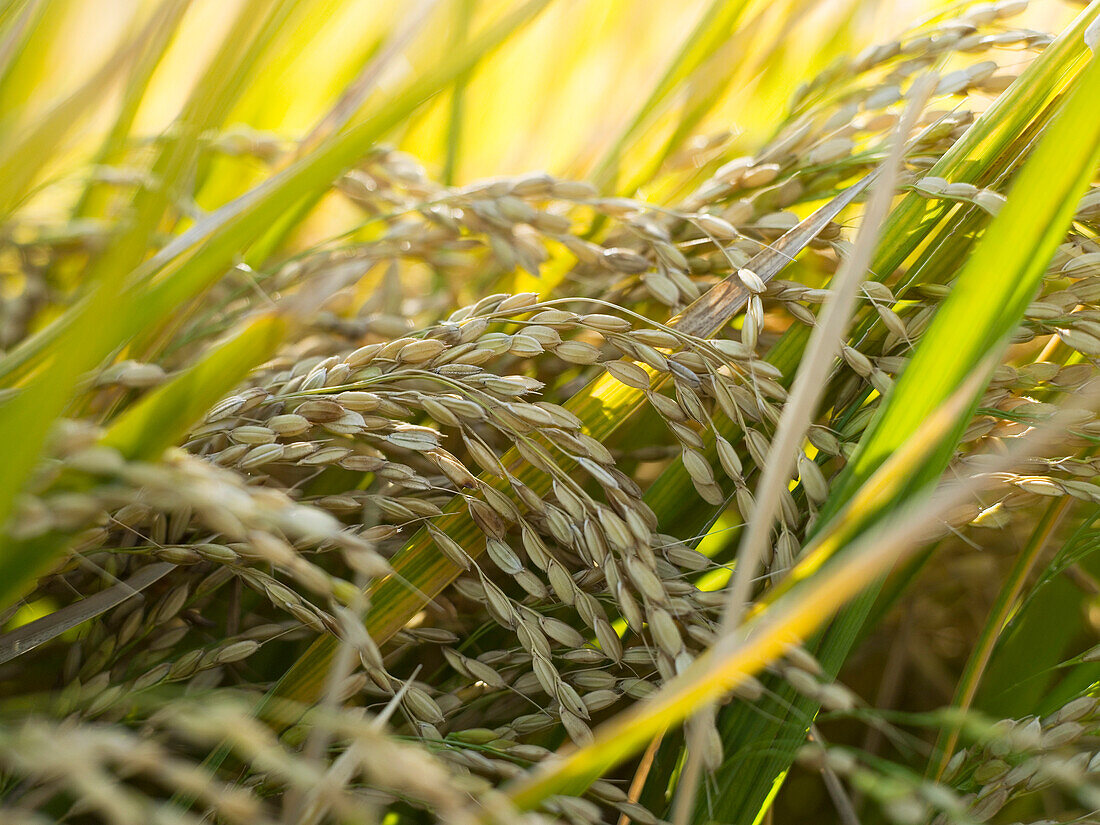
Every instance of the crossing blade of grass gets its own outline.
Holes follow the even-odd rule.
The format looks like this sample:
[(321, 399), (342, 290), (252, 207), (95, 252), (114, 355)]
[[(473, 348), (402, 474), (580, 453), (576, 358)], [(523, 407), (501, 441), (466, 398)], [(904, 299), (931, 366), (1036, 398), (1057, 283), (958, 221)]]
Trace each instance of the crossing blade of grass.
[[(159, 19), (157, 27), (148, 33), (149, 37), (143, 45), (143, 50), (129, 76), (118, 113), (95, 158), (96, 165), (110, 165), (118, 160), (130, 136), (133, 123), (153, 75), (168, 49), (179, 25), (190, 3), (167, 0), (164, 4), (167, 10)], [(108, 186), (91, 179), (73, 210), (73, 215), (77, 218), (101, 214), (106, 206)]]
[[(102, 443), (117, 450), (125, 458), (131, 460), (155, 460), (166, 448), (179, 441), (212, 405), (239, 384), (251, 369), (271, 357), (286, 331), (286, 320), (279, 315), (269, 312), (252, 319), (239, 333), (215, 348), (197, 363), (126, 410), (105, 433)], [(16, 540), (0, 537), (0, 605), (8, 605), (67, 549), (72, 533), (52, 531), (32, 539)]]
[(48, 79), (51, 67), (51, 44), (64, 25), (71, 9), (62, 4), (41, 0), (22, 0), (18, 2), (5, 3), (2, 12), (4, 37), (0, 77), (0, 109), (6, 121), (9, 117), (13, 123), (20, 120), (27, 111), (34, 108), (36, 92), (41, 82)]
[[(258, 2), (254, 8), (244, 7), (239, 18), (251, 36), (241, 38), (233, 49), (232, 34), (225, 39), (229, 48), (220, 53), (210, 67), (210, 86), (203, 82), (193, 91), (182, 119), (187, 128), (193, 129), (196, 124), (201, 125), (201, 119), (190, 120), (187, 115), (190, 110), (200, 112), (208, 125), (203, 129), (222, 128), (238, 103), (263, 74), (263, 70), (282, 34), (293, 25), (294, 15), (321, 10), (311, 8), (308, 2), (288, 0), (277, 2)], [(211, 166), (209, 155), (200, 155), (195, 166), (193, 188), (196, 196), (201, 197)], [(202, 130), (193, 135), (201, 138)]]
[[(362, 107), (366, 99), (376, 86), (381, 75), (392, 63), (413, 41), (428, 21), (440, 0), (420, 0), (404, 17), (399, 25), (389, 36), (378, 51), (347, 87), (333, 106), (302, 141), (296, 153), (299, 158), (317, 146), (327, 137), (345, 127)], [(462, 18), (465, 23), (469, 23), (469, 12)]]
[[(845, 603), (900, 561), (919, 550), (928, 525), (942, 518), (952, 507), (983, 488), (998, 483), (990, 476), (998, 470), (1008, 469), (1052, 439), (1058, 423), (1052, 422), (1039, 437), (1032, 437), (1026, 448), (1018, 442), (1010, 453), (991, 457), (985, 471), (961, 481), (948, 483), (930, 494), (926, 489), (893, 512), (892, 518), (853, 542), (847, 552), (768, 607), (735, 638), (710, 650), (655, 694), (597, 728), (593, 744), (561, 753), (558, 759), (548, 760), (504, 789), (519, 808), (529, 810), (554, 793), (578, 793), (609, 768), (632, 755), (667, 728), (681, 722), (702, 704), (720, 699), (743, 680), (783, 655), (786, 648), (809, 637)], [(928, 460), (966, 411), (974, 386), (988, 380), (981, 374), (982, 381), (973, 381), (937, 409), (913, 437), (919, 444), (909, 449), (910, 463), (906, 466), (891, 465), (889, 473), (912, 471)], [(879, 506), (889, 505), (890, 501), (878, 501)]]
[[(423, 529), (392, 559), (394, 573), (371, 587), (369, 594), (371, 605), (364, 624), (379, 645), (400, 629), (463, 571), (436, 548), (429, 533)], [(604, 440), (646, 402), (644, 392), (625, 385), (605, 374), (589, 383), (563, 406), (583, 421), (587, 433), (598, 440)], [(766, 282), (777, 275), (814, 237), (864, 190), (866, 179), (826, 205), (746, 264)], [(708, 291), (669, 324), (679, 330), (700, 337), (710, 337), (742, 309), (749, 295), (735, 274)], [(322, 637), (299, 659), (278, 684), (275, 695), (304, 705), (314, 701), (319, 694), (337, 642), (330, 637)], [(460, 496), (455, 498), (435, 524), (461, 545), (470, 557), (477, 558), (484, 548), (484, 535), (470, 517)], [(549, 479), (522, 460), (514, 448), (503, 457), (502, 464), (519, 480), (541, 495), (550, 489)], [(511, 495), (511, 489), (494, 476), (483, 474), (482, 480)]]

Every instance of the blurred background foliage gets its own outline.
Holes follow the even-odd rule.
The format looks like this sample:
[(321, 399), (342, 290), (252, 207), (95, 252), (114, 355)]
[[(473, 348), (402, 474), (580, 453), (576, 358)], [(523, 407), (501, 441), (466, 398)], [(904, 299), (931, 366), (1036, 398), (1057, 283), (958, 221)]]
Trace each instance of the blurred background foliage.
[[(562, 0), (552, 3), (494, 55), (391, 132), (386, 140), (422, 162), (431, 178), (460, 185), (484, 178), (541, 168), (558, 177), (587, 178), (599, 171), (604, 194), (641, 195), (665, 203), (688, 184), (683, 165), (698, 162), (697, 148), (710, 140), (735, 156), (771, 138), (799, 85), (838, 58), (962, 6), (925, 0), (781, 0), (774, 2), (695, 0), (607, 0), (600, 2)], [(364, 112), (401, 82), (517, 4), (490, 0), (302, 0), (281, 7), (282, 22), (262, 46), (252, 75), (220, 118), (225, 140), (269, 140), (273, 151), (306, 136), (356, 75), (395, 34), (414, 29), (399, 57), (388, 63), (362, 107)], [(71, 93), (134, 36), (158, 5), (154, 2), (53, 0), (47, 3), (8, 3), (7, 15), (23, 14), (34, 31), (15, 55), (0, 92), (4, 129), (15, 132)], [(133, 115), (132, 132), (152, 140), (172, 124), (205, 66), (242, 11), (258, 25), (271, 4), (246, 4), (248, 0), (196, 0), (178, 4), (185, 12)], [(26, 211), (44, 222), (57, 221), (83, 182), (62, 175), (91, 159), (114, 122), (123, 87), (120, 75), (50, 163), (54, 171)], [(263, 163), (248, 155), (214, 159), (219, 168), (195, 200), (208, 211), (245, 191), (268, 174)], [(335, 235), (354, 221), (354, 211), (331, 197), (302, 231), (302, 243)], [(1013, 23), (1041, 31), (1059, 31), (1073, 15), (1072, 5), (1044, 2), (1029, 9)]]

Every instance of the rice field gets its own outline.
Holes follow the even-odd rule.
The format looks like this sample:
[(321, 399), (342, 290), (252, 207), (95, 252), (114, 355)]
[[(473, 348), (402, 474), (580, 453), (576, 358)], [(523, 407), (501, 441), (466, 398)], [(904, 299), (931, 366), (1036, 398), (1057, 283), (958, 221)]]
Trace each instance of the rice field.
[(587, 825), (952, 825), (1100, 822), (1100, 195), (1100, 1), (960, 3), (861, 0), (700, 1), (253, 0), (14, 0), (0, 7), (0, 824)]

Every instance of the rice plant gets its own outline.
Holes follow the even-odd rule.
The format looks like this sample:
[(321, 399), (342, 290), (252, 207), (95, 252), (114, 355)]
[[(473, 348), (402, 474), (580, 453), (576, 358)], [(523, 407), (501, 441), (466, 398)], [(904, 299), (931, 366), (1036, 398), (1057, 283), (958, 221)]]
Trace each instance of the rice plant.
[[(0, 436), (0, 823), (158, 823), (844, 823), (1089, 822), (1100, 816), (1100, 418), (1100, 59), (1100, 5), (1029, 9), (1023, 0), (931, 6), (904, 28), (890, 4), (714, 0), (708, 3), (287, 2), (94, 4), (24, 0), (0, 9)], [(642, 94), (609, 94), (636, 76), (647, 80)]]

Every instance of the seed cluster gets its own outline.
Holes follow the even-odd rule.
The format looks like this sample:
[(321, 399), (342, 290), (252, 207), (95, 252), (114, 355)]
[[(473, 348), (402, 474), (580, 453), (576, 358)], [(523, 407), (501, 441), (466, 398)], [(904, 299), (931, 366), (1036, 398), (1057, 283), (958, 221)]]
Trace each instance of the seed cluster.
[(871, 762), (861, 761), (859, 753), (847, 748), (823, 746), (820, 742), (804, 746), (799, 760), (807, 769), (832, 771), (881, 804), (886, 815), (900, 824), (930, 821), (937, 825), (959, 822), (987, 822), (1017, 796), (1057, 786), (1076, 799), (1087, 810), (1096, 809), (1100, 795), (1097, 776), (1100, 771), (1100, 755), (1095, 752), (1100, 699), (1085, 695), (1071, 700), (1050, 716), (1008, 719), (993, 723), (972, 719), (971, 726), (976, 743), (955, 753), (939, 783), (898, 772), (884, 773)]

